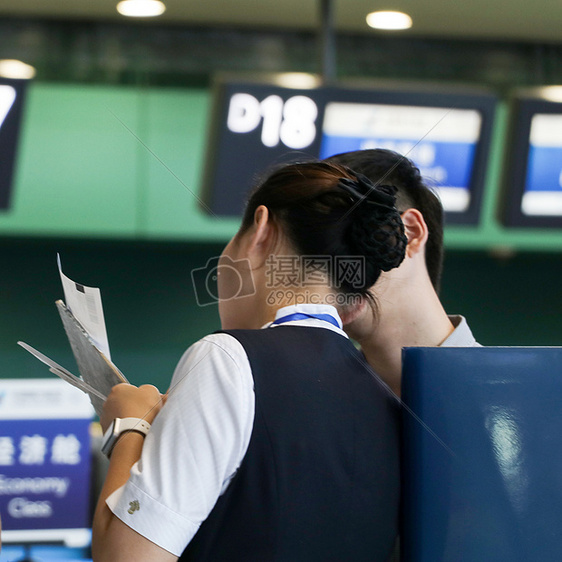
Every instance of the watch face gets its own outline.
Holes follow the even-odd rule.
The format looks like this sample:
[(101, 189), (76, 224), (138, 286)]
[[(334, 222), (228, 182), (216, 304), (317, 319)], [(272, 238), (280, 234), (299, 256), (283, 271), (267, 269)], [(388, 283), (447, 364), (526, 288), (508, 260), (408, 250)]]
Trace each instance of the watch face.
[(112, 422), (110, 426), (103, 436), (102, 448), (101, 449), (102, 453), (109, 457), (112, 447), (116, 440), (117, 436), (115, 433), (115, 430), (117, 419)]
[(110, 438), (114, 433), (115, 430), (116, 420), (112, 420), (111, 424), (104, 434), (103, 439), (104, 437), (104, 442), (110, 439)]

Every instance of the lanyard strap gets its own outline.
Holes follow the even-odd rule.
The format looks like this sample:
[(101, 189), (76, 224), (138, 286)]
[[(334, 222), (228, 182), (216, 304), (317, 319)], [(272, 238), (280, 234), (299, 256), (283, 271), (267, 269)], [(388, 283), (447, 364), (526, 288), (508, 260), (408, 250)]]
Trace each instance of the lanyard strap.
[(312, 318), (327, 322), (341, 329), (339, 324), (337, 320), (332, 316), (328, 314), (313, 314), (297, 313), (293, 313), (275, 320), (271, 325), (277, 325), (292, 321), (299, 320), (303, 320), (308, 318)]

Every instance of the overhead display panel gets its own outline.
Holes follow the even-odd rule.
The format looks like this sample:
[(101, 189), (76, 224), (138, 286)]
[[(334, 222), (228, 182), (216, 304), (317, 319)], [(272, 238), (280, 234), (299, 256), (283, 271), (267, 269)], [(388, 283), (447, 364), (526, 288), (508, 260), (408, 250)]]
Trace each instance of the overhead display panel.
[(562, 103), (527, 97), (521, 97), (514, 100), (512, 107), (512, 118), (503, 189), (503, 221), (509, 226), (562, 227)]
[(275, 166), (286, 162), (327, 157), (343, 152), (372, 148), (388, 148), (406, 156), (417, 165), (426, 181), (441, 197), (448, 223), (475, 224), (478, 220), (496, 101), (493, 96), (482, 92), (447, 92), (424, 89), (370, 89), (340, 86), (296, 90), (265, 83), (221, 81), (216, 86), (203, 189), (206, 205), (218, 216), (235, 216), (241, 213), (247, 193), (258, 180)]
[(26, 80), (9, 80), (0, 78), (0, 211), (9, 208), (11, 197), (14, 169), (24, 97)]
[(324, 91), (317, 89), (289, 89), (268, 84), (221, 83), (216, 86), (210, 138), (206, 158), (204, 184), (204, 198), (212, 213), (221, 216), (236, 216), (242, 213), (248, 190), (265, 174), (276, 166), (285, 163), (315, 157), (319, 152), (322, 135), (318, 128), (323, 119)]

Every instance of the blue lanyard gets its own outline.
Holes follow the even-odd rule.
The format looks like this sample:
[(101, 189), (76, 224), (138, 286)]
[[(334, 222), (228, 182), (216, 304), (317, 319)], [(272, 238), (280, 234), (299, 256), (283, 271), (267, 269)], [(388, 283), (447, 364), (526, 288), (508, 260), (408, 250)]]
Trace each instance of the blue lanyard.
[(297, 313), (293, 313), (275, 320), (271, 325), (277, 325), (292, 321), (299, 320), (303, 320), (309, 318), (314, 318), (320, 320), (325, 321), (341, 329), (339, 324), (336, 319), (332, 316), (328, 314), (313, 314)]

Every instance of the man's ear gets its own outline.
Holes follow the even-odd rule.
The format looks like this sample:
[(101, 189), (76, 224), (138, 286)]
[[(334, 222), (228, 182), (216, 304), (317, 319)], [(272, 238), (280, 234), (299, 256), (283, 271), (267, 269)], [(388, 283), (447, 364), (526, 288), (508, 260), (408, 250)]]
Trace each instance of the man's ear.
[(345, 306), (341, 307), (338, 311), (340, 318), (344, 327), (349, 324), (355, 321), (358, 317), (362, 315), (366, 309), (368, 305), (366, 298), (363, 298), (352, 306)]
[(408, 243), (406, 251), (408, 257), (412, 257), (416, 254), (424, 249), (428, 236), (428, 228), (421, 212), (413, 207), (403, 212), (401, 216), (403, 222)]

